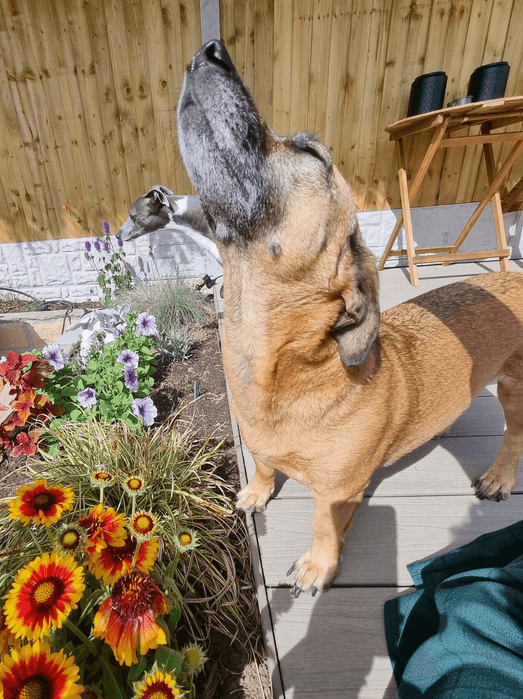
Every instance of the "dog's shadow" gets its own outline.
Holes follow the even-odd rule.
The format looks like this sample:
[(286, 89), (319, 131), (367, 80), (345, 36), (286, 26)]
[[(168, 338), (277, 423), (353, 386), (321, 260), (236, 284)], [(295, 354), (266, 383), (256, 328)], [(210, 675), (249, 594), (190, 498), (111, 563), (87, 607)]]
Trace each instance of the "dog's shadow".
[[(385, 675), (386, 690), (380, 695), (380, 699), (396, 697), (397, 693), (388, 658), (383, 633), (383, 601), (398, 595), (394, 587), (383, 589), (376, 580), (376, 587), (370, 580), (364, 588), (347, 587), (334, 585), (332, 589), (313, 598), (309, 593), (302, 593), (297, 601), (293, 598), (288, 587), (268, 588), (271, 620), (274, 628), (279, 664), (274, 664), (272, 678), (276, 697), (343, 697), (357, 699), (364, 687), (374, 685), (378, 675)], [(372, 508), (373, 521), (378, 521), (386, 554), (379, 560), (384, 570), (396, 570), (397, 558), (395, 511), (391, 506), (379, 505)], [(355, 575), (368, 578), (363, 561), (352, 555), (346, 544), (345, 550), (346, 564), (357, 568)], [(359, 510), (364, 514), (368, 507), (367, 498)]]
[[(390, 672), (390, 666), (383, 640), (383, 605), (385, 600), (398, 595), (393, 586), (397, 583), (398, 550), (396, 513), (393, 507), (380, 503), (380, 497), (366, 497), (355, 517), (354, 527), (348, 534), (341, 566), (350, 565), (351, 578), (357, 578), (361, 567), (362, 588), (346, 587), (312, 598), (304, 593), (297, 602), (291, 597), (289, 589), (282, 587), (269, 590), (271, 616), (275, 627), (282, 620), (282, 631), (276, 633), (280, 665), (274, 669), (273, 680), (276, 687), (282, 684), (295, 698), (315, 694), (319, 696), (342, 696), (356, 699), (364, 688), (375, 682), (377, 674)], [(503, 411), (495, 395), (496, 391), (492, 386), (483, 391), (466, 413), (458, 419), (445, 435), (426, 443), (391, 466), (377, 471), (372, 478), (370, 491), (374, 492), (389, 479), (425, 460), (440, 461), (434, 450), (445, 449), (454, 462), (448, 469), (462, 469), (467, 479), (461, 478), (461, 489), (477, 478), (491, 463), (502, 439), (504, 424)], [(363, 521), (372, 516), (372, 529), (380, 533), (379, 562), (369, 567), (380, 571), (379, 579), (369, 580), (369, 569), (362, 556), (365, 544)], [(476, 507), (470, 509), (469, 520), (453, 531), (453, 539), (473, 539), (475, 528), (473, 518), (482, 518)], [(396, 686), (392, 677), (379, 699), (398, 696)], [(279, 494), (289, 478), (277, 472), (275, 497)], [(385, 572), (390, 572), (388, 589), (381, 587)], [(258, 518), (259, 535), (264, 535), (264, 518)], [(448, 489), (442, 477), (441, 491)], [(447, 548), (451, 549), (460, 544), (454, 543)], [(423, 474), (418, 472), (419, 479), (423, 482)]]

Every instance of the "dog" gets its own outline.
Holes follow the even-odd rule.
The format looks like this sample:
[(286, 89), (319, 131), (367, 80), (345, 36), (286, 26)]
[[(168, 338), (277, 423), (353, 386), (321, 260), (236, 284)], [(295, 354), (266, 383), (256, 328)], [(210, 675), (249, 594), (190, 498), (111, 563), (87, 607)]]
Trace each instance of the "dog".
[(223, 262), (224, 294), (223, 363), (232, 395), (232, 408), (256, 465), (255, 475), (237, 497), (237, 508), (249, 512), (263, 512), (274, 490), (275, 469), (310, 487), (313, 496), (312, 545), (291, 569), (295, 578), (291, 594), (328, 588), (337, 571), (345, 535), (374, 470), (388, 465), (445, 430), (464, 412), (485, 385), (496, 378), (508, 428), (493, 466), (472, 484), (478, 497), (496, 500), (510, 497), (523, 447), (523, 274), (515, 272), (485, 274), (426, 293), (379, 315), (377, 263), (361, 237), (351, 190), (332, 161), (328, 149), (307, 132), (280, 138), (264, 122), (222, 43), (213, 40), (202, 47), (187, 68), (178, 107), (178, 133), (182, 157), (208, 219)]
[(221, 258), (215, 243), (211, 239), (212, 234), (206, 216), (202, 210), (198, 196), (190, 195), (174, 195), (172, 191), (161, 185), (154, 185), (148, 192), (135, 200), (130, 206), (128, 218), (116, 234), (117, 239), (126, 242), (149, 233), (153, 233), (160, 230), (170, 230), (180, 232), (185, 234), (201, 247), (208, 251), (215, 260), (221, 264)]

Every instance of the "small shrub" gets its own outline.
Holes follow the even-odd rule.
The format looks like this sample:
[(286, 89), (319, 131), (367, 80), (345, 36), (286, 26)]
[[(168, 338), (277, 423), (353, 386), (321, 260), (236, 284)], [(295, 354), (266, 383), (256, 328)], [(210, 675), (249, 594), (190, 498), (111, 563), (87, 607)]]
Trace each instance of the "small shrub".
[(177, 361), (183, 361), (188, 355), (193, 345), (190, 330), (195, 324), (204, 320), (203, 303), (202, 295), (197, 291), (189, 287), (179, 279), (166, 279), (149, 283), (138, 281), (132, 289), (120, 290), (115, 293), (114, 300), (119, 304), (127, 304), (136, 311), (145, 311), (151, 313), (156, 319), (158, 331), (157, 347)]
[[(112, 429), (91, 423), (83, 427), (84, 444), (77, 450), (76, 439), (82, 440), (76, 424), (56, 430), (55, 437), (67, 451), (63, 458), (47, 461), (47, 475), (17, 489), (16, 496), (6, 501), (0, 518), (5, 543), (0, 561), (0, 593), (5, 601), (0, 609), (0, 640), (2, 644), (3, 664), (11, 669), (11, 673), (0, 673), (0, 694), (21, 697), (38, 661), (38, 696), (50, 696), (49, 687), (59, 682), (70, 699), (105, 696), (114, 699), (129, 699), (144, 691), (154, 681), (166, 695), (195, 699), (193, 676), (200, 671), (205, 661), (204, 649), (194, 642), (180, 648), (177, 630), (184, 603), (170, 564), (163, 563), (165, 549), (159, 543), (165, 535), (164, 518), (165, 505), (156, 512), (142, 507), (147, 502), (141, 497), (139, 511), (134, 510), (139, 494), (137, 484), (145, 491), (152, 483), (139, 474), (139, 464), (132, 464), (133, 475), (92, 461), (93, 454), (83, 450), (87, 443), (100, 456), (95, 444), (102, 438), (114, 446)], [(106, 497), (114, 506), (102, 502), (106, 491), (113, 497)], [(53, 475), (68, 483), (65, 488)], [(194, 536), (191, 551), (199, 544)], [(176, 556), (184, 555), (180, 545)]]
[[(75, 661), (80, 683), (104, 687), (101, 696), (128, 699), (142, 682), (157, 671), (168, 672), (188, 699), (194, 697), (192, 678), (206, 659), (198, 643), (207, 644), (212, 627), (235, 638), (241, 628), (245, 639), (254, 630), (244, 629), (255, 602), (245, 592), (250, 583), (238, 573), (249, 559), (249, 546), (244, 521), (233, 511), (230, 488), (215, 474), (213, 466), (220, 447), (197, 440), (173, 418), (154, 430), (132, 429), (122, 421), (111, 424), (91, 420), (82, 424), (68, 422), (50, 427), (51, 435), (59, 447), (56, 457), (43, 453), (40, 461), (31, 461), (29, 467), (38, 480), (17, 490), (18, 497), (0, 502), (0, 536), (3, 555), (0, 559), (0, 596), (14, 599), (13, 586), (19, 569), (35, 570), (42, 567), (42, 556), (50, 555), (75, 578), (77, 600), (46, 630), (51, 651), (61, 650)], [(114, 626), (121, 620), (109, 617), (123, 595), (135, 590), (154, 593), (153, 613), (148, 619), (155, 633), (152, 642), (139, 650), (138, 636), (110, 632), (105, 620)], [(29, 626), (17, 620), (13, 604), (3, 606), (8, 616), (7, 626), (0, 606), (0, 629), (7, 646), (16, 647), (20, 641), (6, 633), (12, 628), (21, 629), (21, 643), (28, 643), (23, 631)], [(38, 500), (38, 507), (28, 508), (32, 495)]]
[[(132, 278), (124, 259), (126, 255), (123, 249), (123, 242), (118, 239), (116, 250), (113, 244), (110, 233), (110, 227), (108, 222), (104, 221), (102, 225), (104, 236), (95, 238), (94, 242), (86, 241), (84, 255), (91, 265), (92, 269), (98, 272), (97, 280), (102, 292), (105, 305), (109, 306), (114, 293), (119, 290), (129, 289), (132, 285)], [(75, 223), (83, 228), (87, 232), (94, 234), (89, 225), (65, 203), (62, 209), (73, 216)], [(96, 254), (93, 253), (93, 248)]]
[[(45, 378), (45, 391), (53, 403), (63, 407), (62, 421), (67, 420), (82, 422), (93, 417), (108, 421), (120, 418), (133, 428), (143, 423), (148, 426), (154, 422), (157, 412), (149, 396), (149, 390), (154, 382), (153, 376), (157, 362), (152, 349), (155, 344), (156, 325), (153, 316), (131, 312), (126, 316), (126, 327), (119, 336), (108, 341), (106, 331), (89, 337), (90, 346), (84, 365), (77, 353), (72, 362), (62, 365), (56, 365), (57, 370)], [(54, 346), (43, 349), (44, 356), (50, 356)]]
[(11, 351), (0, 365), (0, 392), (8, 383), (10, 387), (8, 407), (14, 412), (0, 425), (0, 449), (11, 451), (13, 456), (34, 454), (37, 449), (36, 445), (43, 430), (43, 424), (52, 417), (61, 414), (64, 410), (55, 406), (49, 396), (40, 389), (45, 385), (46, 377), (54, 370), (47, 360), (30, 353), (19, 355)]

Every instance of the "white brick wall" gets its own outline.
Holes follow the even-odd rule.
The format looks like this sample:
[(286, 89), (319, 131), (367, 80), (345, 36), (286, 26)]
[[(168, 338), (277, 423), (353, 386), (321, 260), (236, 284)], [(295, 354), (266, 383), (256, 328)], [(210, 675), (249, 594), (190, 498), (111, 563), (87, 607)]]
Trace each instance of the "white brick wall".
[[(80, 301), (97, 298), (101, 294), (96, 280), (97, 274), (85, 257), (85, 241), (93, 242), (94, 238), (76, 238), (0, 245), (0, 285), (24, 291), (44, 300), (63, 298)], [(208, 274), (213, 278), (221, 274), (221, 267), (210, 255), (181, 233), (162, 231), (124, 244), (126, 260), (141, 278), (165, 278), (179, 275), (184, 278), (194, 278)], [(455, 205), (412, 209), (413, 225), (416, 244), (422, 246), (451, 244), (474, 209), (474, 204)], [(387, 242), (400, 210), (361, 212), (358, 216), (366, 242), (379, 259)], [(463, 251), (495, 248), (495, 237), (491, 209), (488, 207), (462, 247)], [(522, 211), (505, 215), (505, 225), (513, 258), (523, 258), (522, 228), (523, 224)], [(393, 259), (387, 266), (404, 265), (406, 260)], [(405, 248), (403, 232), (399, 236), (400, 245)], [(148, 255), (151, 244), (153, 255)]]
[[(454, 205), (416, 208), (412, 209), (412, 216), (415, 244), (420, 247), (450, 245), (454, 242), (475, 209), (476, 203)], [(364, 212), (358, 214), (361, 229), (367, 243), (379, 260), (386, 245), (401, 210), (395, 210)], [(487, 250), (496, 247), (494, 225), (491, 206), (489, 205), (462, 245), (460, 251)], [(523, 212), (515, 212), (504, 215), (505, 226), (508, 244), (512, 249), (512, 258), (519, 259), (523, 257), (522, 229), (523, 225)], [(394, 247), (394, 249), (406, 248), (403, 227)], [(406, 265), (406, 258), (390, 258), (386, 266)]]
[[(101, 294), (97, 281), (98, 272), (94, 270), (85, 256), (85, 241), (93, 243), (95, 239), (91, 237), (8, 244), (0, 244), (0, 286), (27, 292), (43, 300), (64, 298), (76, 301), (84, 301), (98, 298)], [(221, 267), (211, 256), (183, 234), (170, 231), (160, 231), (151, 236), (144, 236), (124, 244), (125, 259), (141, 279), (158, 279), (179, 276), (183, 278), (196, 278), (207, 274), (214, 278), (222, 273)], [(101, 257), (92, 247), (91, 251), (96, 263)], [(112, 246), (117, 250), (117, 240), (111, 237)], [(148, 254), (151, 244), (153, 255)]]

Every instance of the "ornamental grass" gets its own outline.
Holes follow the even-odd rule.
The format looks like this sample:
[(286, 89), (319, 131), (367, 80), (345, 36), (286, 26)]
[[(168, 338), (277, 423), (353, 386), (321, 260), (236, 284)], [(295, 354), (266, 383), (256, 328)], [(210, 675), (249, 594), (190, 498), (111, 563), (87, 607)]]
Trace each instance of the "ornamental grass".
[(176, 361), (182, 361), (187, 358), (194, 344), (191, 335), (191, 327), (205, 319), (204, 306), (204, 300), (201, 293), (185, 284), (181, 279), (159, 279), (151, 282), (137, 281), (134, 287), (117, 291), (114, 296), (114, 302), (118, 304), (127, 304), (135, 311), (145, 311), (153, 315), (156, 319), (158, 332), (156, 339), (156, 344), (159, 350), (165, 353)]
[[(54, 693), (50, 686), (38, 688), (47, 699), (77, 698), (77, 681), (90, 691), (79, 696), (102, 696), (123, 699), (146, 696), (161, 688), (166, 696), (195, 697), (193, 678), (205, 661), (204, 647), (213, 628), (234, 639), (241, 631), (242, 639), (251, 638), (256, 627), (246, 629), (255, 602), (251, 597), (244, 567), (249, 558), (248, 538), (243, 520), (234, 513), (231, 488), (215, 473), (219, 445), (197, 441), (175, 416), (154, 430), (133, 429), (123, 422), (108, 424), (92, 420), (84, 423), (66, 422), (49, 430), (58, 447), (57, 455), (44, 454), (24, 466), (33, 474), (33, 481), (18, 489), (15, 496), (0, 503), (0, 595), (4, 605), (0, 610), (0, 649), (10, 657), (8, 665), (14, 667), (28, 651), (28, 644), (44, 643), (38, 652), (42, 662), (57, 662), (55, 652), (63, 650), (64, 677), (71, 678), (71, 692)], [(9, 689), (15, 678), (0, 679), (0, 690)]]

